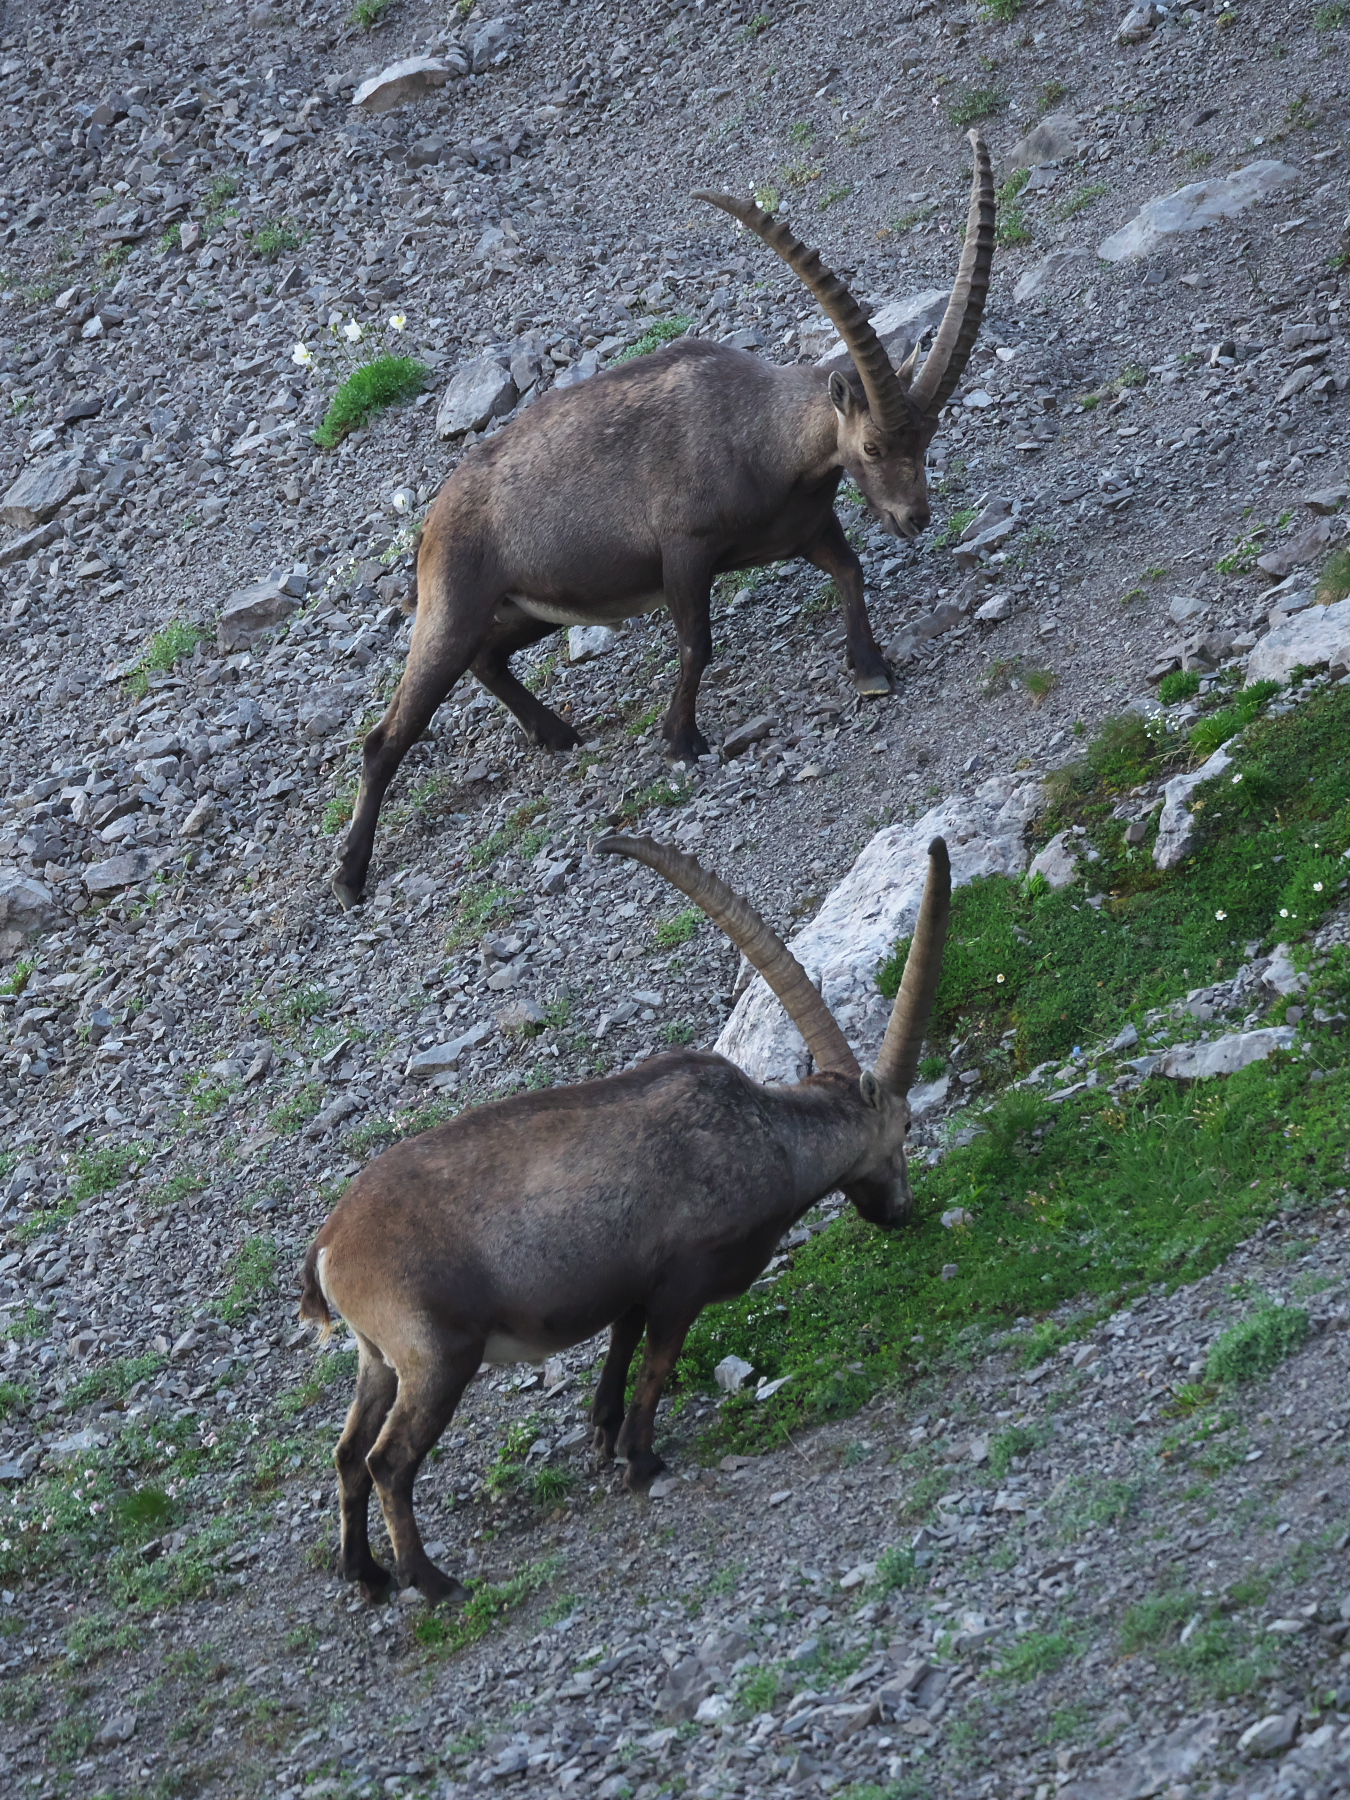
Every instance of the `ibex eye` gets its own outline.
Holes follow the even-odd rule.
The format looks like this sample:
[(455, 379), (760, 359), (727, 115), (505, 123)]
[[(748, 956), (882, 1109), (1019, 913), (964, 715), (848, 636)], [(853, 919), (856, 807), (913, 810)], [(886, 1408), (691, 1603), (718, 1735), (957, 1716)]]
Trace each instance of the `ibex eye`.
[(864, 444), (864, 455), (870, 459), (879, 459), (882, 453), (879, 447), (873, 444)]

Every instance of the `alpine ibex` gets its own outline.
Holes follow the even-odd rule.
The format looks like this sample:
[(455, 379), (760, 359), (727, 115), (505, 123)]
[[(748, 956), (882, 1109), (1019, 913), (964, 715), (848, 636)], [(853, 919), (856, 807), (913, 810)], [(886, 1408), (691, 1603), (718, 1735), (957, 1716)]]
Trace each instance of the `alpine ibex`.
[(923, 461), (941, 410), (962, 376), (982, 319), (994, 243), (994, 192), (988, 151), (973, 132), (974, 178), (964, 247), (950, 300), (926, 361), (918, 368), (918, 346), (897, 369), (846, 287), (785, 227), (748, 201), (713, 193), (696, 195), (736, 216), (787, 261), (838, 328), (854, 373), (772, 364), (746, 351), (689, 338), (541, 399), (495, 437), (470, 449), (442, 490), (427, 520), (418, 559), (419, 605), (406, 669), (384, 717), (365, 738), (362, 784), (332, 887), (344, 908), (360, 902), (382, 798), (401, 761), (466, 669), (511, 710), (534, 742), (552, 751), (579, 743), (578, 733), (531, 694), (509, 669), (511, 655), (563, 626), (606, 624), (667, 606), (677, 634), (681, 670), (661, 729), (672, 761), (691, 761), (709, 749), (694, 717), (699, 681), (711, 654), (710, 593), (718, 573), (802, 557), (833, 578), (842, 599), (849, 667), (860, 694), (885, 695), (892, 683), (865, 609), (861, 566), (833, 510), (842, 475), (851, 475), (886, 531), (912, 541), (930, 520)]
[[(341, 1571), (374, 1599), (391, 1581), (370, 1550), (367, 1519), (371, 1485), (377, 1487), (402, 1585), (416, 1585), (431, 1603), (463, 1593), (460, 1583), (433, 1566), (422, 1545), (412, 1507), (414, 1477), (482, 1363), (538, 1362), (609, 1327), (610, 1343), (591, 1412), (597, 1450), (626, 1457), (625, 1486), (643, 1490), (664, 1466), (653, 1448), (656, 1405), (694, 1319), (707, 1304), (743, 1293), (762, 1272), (783, 1233), (823, 1196), (840, 1187), (862, 1217), (886, 1230), (904, 1223), (912, 1206), (905, 1156), (911, 1088), (939, 974), (950, 906), (950, 868), (944, 840), (931, 843), (929, 876), (901, 986), (874, 1072), (862, 1073), (839, 1027), (797, 960), (747, 903), (688, 857), (650, 840), (613, 836), (598, 845), (656, 868), (706, 911), (763, 974), (802, 1033), (818, 1070), (794, 1087), (762, 1087), (717, 1054), (688, 1050), (659, 1055), (620, 1075), (490, 1103), (382, 1153), (353, 1181), (314, 1240), (302, 1268), (301, 1316), (328, 1329), (341, 1314), (360, 1346), (356, 1392), (336, 1454), (341, 1493)], [(629, 1363), (645, 1331), (646, 1355), (626, 1418), (624, 1400)]]

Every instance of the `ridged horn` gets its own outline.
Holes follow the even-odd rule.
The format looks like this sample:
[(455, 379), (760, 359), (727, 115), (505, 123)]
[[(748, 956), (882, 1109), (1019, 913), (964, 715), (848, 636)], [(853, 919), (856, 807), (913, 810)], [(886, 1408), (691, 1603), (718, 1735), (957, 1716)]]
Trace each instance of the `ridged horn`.
[(601, 839), (595, 847), (599, 853), (624, 855), (653, 869), (691, 899), (763, 975), (805, 1041), (818, 1070), (836, 1072), (856, 1078), (861, 1070), (836, 1020), (798, 961), (750, 904), (690, 856), (650, 839), (614, 834)]
[(750, 201), (715, 191), (699, 190), (691, 196), (726, 211), (751, 230), (787, 262), (835, 324), (861, 379), (870, 413), (879, 431), (889, 434), (913, 427), (916, 416), (882, 343), (844, 283), (822, 263), (818, 250), (810, 250), (782, 223)]
[(914, 1080), (939, 981), (950, 915), (951, 873), (947, 842), (938, 836), (929, 845), (929, 871), (904, 972), (876, 1065), (875, 1076), (884, 1088), (896, 1095), (906, 1095)]
[(978, 131), (968, 133), (975, 160), (965, 239), (957, 276), (945, 313), (927, 358), (908, 391), (910, 402), (929, 420), (934, 420), (962, 377), (982, 320), (989, 284), (995, 237), (995, 195), (989, 151)]

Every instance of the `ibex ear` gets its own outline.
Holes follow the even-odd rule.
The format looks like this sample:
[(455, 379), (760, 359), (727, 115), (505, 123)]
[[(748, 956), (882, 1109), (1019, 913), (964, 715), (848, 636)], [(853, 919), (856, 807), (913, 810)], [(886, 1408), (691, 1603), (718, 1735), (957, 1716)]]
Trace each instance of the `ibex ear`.
[(864, 1071), (859, 1078), (859, 1091), (864, 1104), (874, 1109), (880, 1109), (884, 1099), (884, 1090), (875, 1075), (870, 1071)]
[(842, 374), (836, 370), (829, 375), (828, 390), (830, 399), (841, 419), (847, 419), (859, 410), (859, 403), (849, 384)]

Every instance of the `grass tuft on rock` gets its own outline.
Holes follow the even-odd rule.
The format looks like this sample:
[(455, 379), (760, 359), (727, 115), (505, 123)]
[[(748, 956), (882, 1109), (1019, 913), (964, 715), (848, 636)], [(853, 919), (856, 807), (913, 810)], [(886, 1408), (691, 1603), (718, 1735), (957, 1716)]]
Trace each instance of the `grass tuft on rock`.
[(1267, 1376), (1306, 1341), (1309, 1331), (1309, 1315), (1305, 1309), (1266, 1302), (1253, 1313), (1227, 1329), (1211, 1346), (1205, 1370), (1210, 1379), (1227, 1384), (1242, 1384)]
[(424, 389), (429, 373), (425, 366), (411, 357), (383, 355), (355, 369), (338, 388), (313, 439), (322, 448), (331, 449), (381, 410), (412, 398)]

